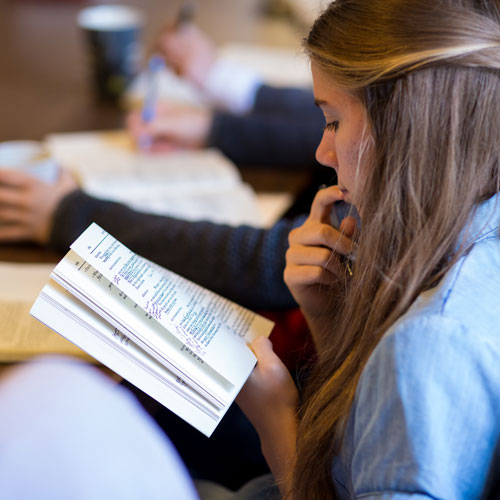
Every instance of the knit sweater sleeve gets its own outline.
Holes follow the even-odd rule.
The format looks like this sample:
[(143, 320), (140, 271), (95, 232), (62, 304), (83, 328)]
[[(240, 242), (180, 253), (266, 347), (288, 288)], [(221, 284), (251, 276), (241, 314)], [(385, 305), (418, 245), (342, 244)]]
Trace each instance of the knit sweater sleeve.
[(261, 229), (248, 226), (235, 227), (207, 222), (192, 222), (169, 217), (138, 212), (118, 203), (93, 198), (80, 191), (75, 191), (66, 197), (60, 204), (55, 214), (50, 243), (53, 249), (66, 252), (69, 246), (91, 222), (96, 222), (133, 251), (230, 299), (252, 309), (272, 309), (292, 307), (296, 305), (283, 280), (283, 275), (289, 230), (303, 222), (304, 216), (291, 220), (281, 220), (269, 229)]
[(251, 113), (244, 115), (236, 115), (224, 112), (215, 112), (208, 141), (210, 145), (218, 148), (235, 163), (239, 165), (262, 165), (277, 167), (302, 169), (316, 164), (315, 159), (315, 151), (321, 139), (324, 121), (321, 111), (315, 107), (311, 92), (299, 89), (275, 88), (262, 85), (258, 92), (254, 108)]

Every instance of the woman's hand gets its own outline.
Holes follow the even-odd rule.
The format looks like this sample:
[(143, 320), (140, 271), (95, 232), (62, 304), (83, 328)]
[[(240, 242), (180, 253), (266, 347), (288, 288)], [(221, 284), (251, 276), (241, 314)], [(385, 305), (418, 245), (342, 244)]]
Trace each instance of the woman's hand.
[(295, 448), (297, 421), (298, 392), (290, 374), (285, 366), (274, 352), (270, 340), (264, 337), (257, 337), (252, 344), (252, 348), (257, 358), (257, 365), (239, 394), (236, 400), (242, 410), (254, 426), (260, 436), (262, 451), (274, 476), (278, 480), (283, 497), (287, 495), (289, 488), (289, 470), (295, 459)]
[(157, 43), (157, 49), (161, 52), (169, 66), (173, 68), (181, 76), (186, 78), (198, 86), (202, 87), (205, 79), (216, 57), (216, 51), (214, 43), (195, 25), (191, 23), (184, 23), (177, 27), (166, 27), (159, 36)]
[(128, 117), (127, 122), (128, 129), (140, 149), (144, 149), (142, 139), (146, 137), (147, 150), (153, 152), (166, 152), (180, 148), (197, 149), (206, 145), (212, 121), (212, 113), (206, 109), (190, 107), (178, 107), (166, 104), (160, 104), (156, 112), (156, 117), (150, 122), (143, 122), (140, 110), (133, 111)]
[(328, 318), (328, 306), (339, 278), (345, 275), (345, 268), (341, 261), (340, 256), (346, 256), (353, 250), (354, 244), (352, 238), (357, 224), (353, 217), (348, 217), (343, 220), (338, 231), (330, 225), (330, 215), (333, 203), (343, 199), (342, 191), (335, 185), (318, 192), (312, 204), (310, 214), (303, 225), (291, 231), (289, 238), (289, 248), (286, 255), (286, 267), (284, 273), (284, 279), (292, 294), (304, 313), (313, 332), (315, 323), (322, 318)]
[(298, 402), (298, 393), (294, 382), (287, 368), (273, 351), (271, 341), (265, 337), (258, 337), (253, 342), (251, 346), (258, 360), (256, 367), (243, 387), (236, 400), (242, 410), (252, 423), (260, 435), (268, 435), (279, 429), (280, 425), (279, 420), (281, 416), (295, 415)]
[(53, 184), (48, 184), (32, 176), (17, 170), (6, 170), (0, 169), (0, 242), (33, 241), (45, 245), (49, 240), (54, 212), (63, 198), (78, 187), (76, 182), (69, 172), (61, 168), (58, 180)]

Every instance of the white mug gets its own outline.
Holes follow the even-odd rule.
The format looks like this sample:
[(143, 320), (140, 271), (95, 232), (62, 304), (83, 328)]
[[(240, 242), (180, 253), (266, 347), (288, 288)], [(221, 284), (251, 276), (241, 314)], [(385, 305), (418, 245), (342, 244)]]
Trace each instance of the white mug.
[(7, 169), (20, 170), (33, 176), (38, 178), (47, 183), (53, 183), (58, 179), (59, 168), (57, 163), (54, 158), (51, 158), (43, 144), (36, 141), (9, 141), (0, 143), (0, 168)]

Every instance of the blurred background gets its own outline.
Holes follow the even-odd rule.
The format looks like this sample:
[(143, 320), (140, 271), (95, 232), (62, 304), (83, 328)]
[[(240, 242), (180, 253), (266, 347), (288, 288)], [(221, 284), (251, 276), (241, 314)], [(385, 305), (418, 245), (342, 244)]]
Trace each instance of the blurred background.
[[(175, 18), (182, 4), (181, 0), (129, 0), (125, 2), (93, 2), (78, 0), (0, 0), (0, 141), (19, 139), (43, 139), (48, 133), (98, 129), (110, 129), (120, 127), (123, 123), (124, 110), (108, 104), (97, 103), (93, 95), (88, 52), (84, 37), (76, 22), (78, 12), (86, 6), (104, 3), (126, 4), (140, 8), (144, 13), (146, 21), (142, 35), (144, 58), (152, 42), (165, 22)], [(199, 0), (196, 4), (196, 23), (219, 44), (231, 41), (297, 49), (317, 9), (318, 1), (256, 0)]]

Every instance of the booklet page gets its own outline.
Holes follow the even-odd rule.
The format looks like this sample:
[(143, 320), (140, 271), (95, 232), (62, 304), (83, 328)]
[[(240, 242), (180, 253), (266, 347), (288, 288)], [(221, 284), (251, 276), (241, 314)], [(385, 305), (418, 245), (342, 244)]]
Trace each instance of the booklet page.
[(186, 381), (219, 406), (223, 406), (227, 400), (227, 395), (234, 385), (196, 355), (182, 342), (174, 336), (155, 319), (141, 308), (122, 291), (71, 249), (51, 275), (54, 280), (87, 306), (97, 313), (108, 322), (135, 341), (143, 349), (160, 362)]
[(182, 380), (170, 373), (140, 350), (124, 336), (100, 317), (70, 294), (53, 282), (48, 283), (33, 306), (31, 312), (35, 317), (71, 341), (78, 345), (93, 357), (161, 403), (209, 437), (228, 408), (218, 410), (190, 389)]
[(245, 344), (260, 335), (268, 336), (273, 326), (272, 322), (174, 273), (160, 267), (137, 255), (119, 242), (96, 224), (92, 224), (70, 248), (113, 283), (145, 311), (192, 350), (194, 354), (198, 356), (230, 381), (237, 380), (255, 364), (255, 358), (251, 351)]

